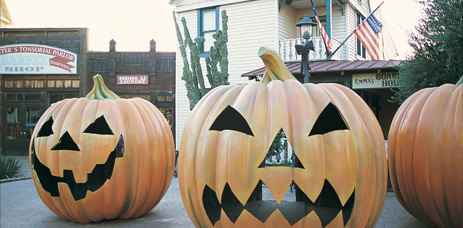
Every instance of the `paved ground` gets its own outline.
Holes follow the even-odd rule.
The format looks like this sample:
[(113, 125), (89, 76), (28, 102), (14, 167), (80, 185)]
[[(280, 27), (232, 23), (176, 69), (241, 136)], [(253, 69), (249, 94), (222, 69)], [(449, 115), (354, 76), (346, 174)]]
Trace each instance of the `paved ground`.
[[(33, 227), (38, 228), (43, 227), (47, 228), (70, 227), (82, 227), (82, 225), (75, 223), (63, 220), (50, 211), (41, 201), (36, 191), (31, 178), (9, 182), (0, 183), (1, 204), (0, 227), (4, 228)], [(85, 227), (145, 227), (168, 228), (187, 228), (194, 227), (189, 218), (183, 206), (179, 190), (178, 179), (174, 177), (168, 191), (159, 204), (151, 211), (145, 215), (137, 219), (131, 220), (114, 220), (85, 225)], [(380, 218), (375, 228), (426, 228), (424, 224), (417, 220), (406, 212), (397, 201), (393, 192), (388, 192), (384, 208)], [(26, 178), (30, 177), (29, 167), (27, 157), (19, 157), (26, 165), (24, 172)]]

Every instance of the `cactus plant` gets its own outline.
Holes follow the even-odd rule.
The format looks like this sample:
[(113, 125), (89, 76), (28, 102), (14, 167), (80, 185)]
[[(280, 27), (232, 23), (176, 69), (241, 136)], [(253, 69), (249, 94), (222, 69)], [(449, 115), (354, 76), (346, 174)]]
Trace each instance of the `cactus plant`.
[[(204, 38), (200, 37), (192, 39), (187, 26), (185, 18), (181, 19), (184, 30), (185, 39), (183, 39), (180, 28), (177, 22), (177, 19), (174, 13), (174, 18), (177, 34), (180, 52), (183, 60), (183, 73), (181, 79), (185, 81), (185, 85), (187, 90), (187, 96), (190, 102), (190, 110), (192, 110), (196, 104), (206, 93), (206, 89), (200, 61), (199, 50), (201, 49), (204, 42)], [(228, 35), (227, 31), (228, 29), (228, 17), (225, 10), (222, 11), (222, 26), (223, 30), (219, 30), (212, 36), (216, 40), (210, 50), (210, 56), (205, 58), (207, 71), (206, 76), (211, 87), (214, 88), (220, 85), (228, 85), (228, 53), (227, 49)], [(187, 52), (187, 46), (190, 51), (190, 61), (189, 63)], [(217, 66), (219, 63), (220, 71)]]

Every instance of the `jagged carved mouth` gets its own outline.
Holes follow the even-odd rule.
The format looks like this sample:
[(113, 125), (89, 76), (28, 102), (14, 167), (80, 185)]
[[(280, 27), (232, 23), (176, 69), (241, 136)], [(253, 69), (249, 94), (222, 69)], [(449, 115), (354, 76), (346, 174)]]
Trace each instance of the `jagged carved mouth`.
[(34, 142), (32, 143), (31, 154), (31, 159), (32, 169), (35, 170), (38, 179), (44, 190), (50, 193), (52, 197), (56, 197), (60, 196), (58, 185), (59, 182), (65, 183), (69, 186), (72, 195), (76, 201), (83, 199), (86, 195), (88, 190), (94, 192), (104, 185), (105, 182), (111, 178), (115, 163), (115, 159), (118, 158), (123, 157), (124, 151), (124, 142), (121, 134), (121, 136), (114, 150), (110, 154), (104, 164), (97, 164), (91, 173), (87, 174), (87, 183), (76, 183), (73, 172), (72, 170), (63, 170), (63, 177), (56, 176), (52, 175), (50, 169), (42, 163), (40, 161), (37, 157), (35, 151)]
[(347, 202), (343, 205), (329, 181), (325, 180), (323, 188), (317, 199), (313, 202), (296, 186), (296, 202), (289, 202), (283, 201), (279, 204), (275, 201), (268, 201), (262, 200), (261, 192), (262, 181), (259, 182), (245, 205), (242, 205), (232, 191), (227, 182), (224, 188), (221, 201), (219, 202), (216, 192), (206, 185), (203, 194), (203, 203), (207, 215), (213, 225), (220, 219), (221, 213), (222, 209), (228, 218), (234, 223), (237, 221), (243, 210), (247, 211), (258, 219), (264, 223), (274, 211), (279, 210), (291, 226), (299, 221), (312, 212), (315, 212), (319, 218), (323, 227), (327, 225), (341, 213), (343, 218), (344, 226), (346, 226), (351, 216), (352, 211), (355, 199), (355, 188)]

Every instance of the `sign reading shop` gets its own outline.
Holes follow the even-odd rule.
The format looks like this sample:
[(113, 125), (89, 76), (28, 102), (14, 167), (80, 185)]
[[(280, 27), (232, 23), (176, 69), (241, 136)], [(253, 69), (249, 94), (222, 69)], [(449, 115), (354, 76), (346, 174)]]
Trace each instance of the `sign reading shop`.
[(77, 74), (77, 54), (60, 48), (43, 45), (31, 44), (17, 44), (13, 45), (0, 46), (0, 74)]
[(362, 89), (383, 88), (396, 88), (398, 83), (397, 81), (399, 77), (399, 73), (397, 72), (384, 72), (382, 73), (377, 73), (357, 74), (353, 74), (352, 79), (352, 88), (355, 89)]

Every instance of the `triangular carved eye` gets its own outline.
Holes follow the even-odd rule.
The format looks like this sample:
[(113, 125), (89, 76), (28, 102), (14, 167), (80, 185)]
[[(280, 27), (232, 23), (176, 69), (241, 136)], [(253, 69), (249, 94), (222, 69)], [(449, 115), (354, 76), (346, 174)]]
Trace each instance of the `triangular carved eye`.
[(105, 135), (113, 135), (113, 133), (103, 115), (98, 118), (85, 129), (83, 133), (87, 133)]
[(237, 131), (251, 136), (254, 136), (252, 131), (244, 117), (240, 114), (237, 110), (230, 106), (227, 106), (217, 118), (213, 123), (210, 128), (210, 130), (214, 130), (218, 131), (229, 130)]
[(325, 108), (319, 116), (316, 121), (309, 135), (310, 136), (320, 134), (325, 134), (333, 131), (340, 130), (347, 130), (349, 129), (337, 107), (330, 103)]
[(51, 116), (42, 126), (37, 135), (37, 137), (47, 137), (55, 133), (53, 131), (52, 129), (52, 126), (54, 121), (53, 120)]

